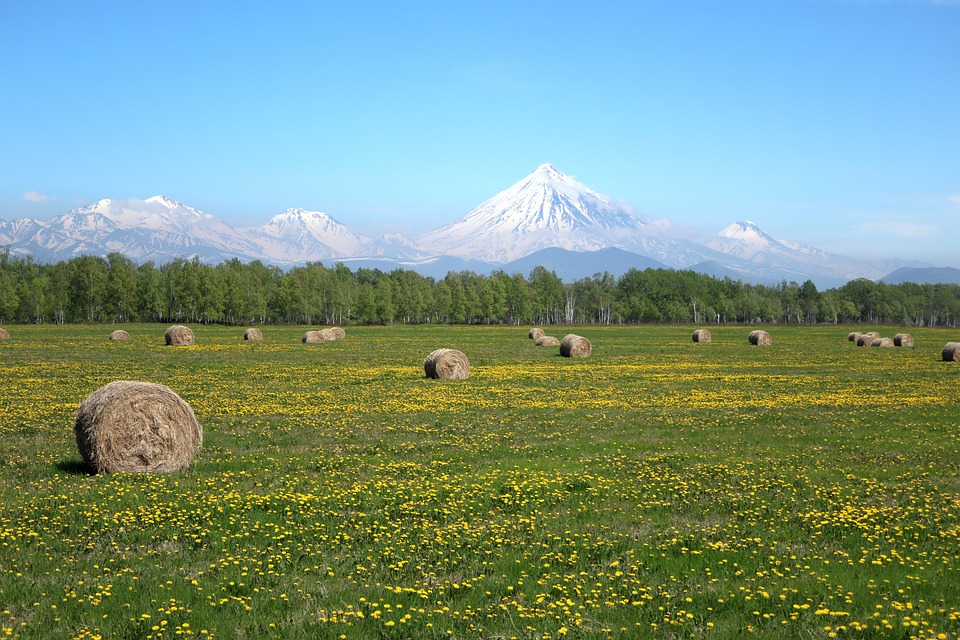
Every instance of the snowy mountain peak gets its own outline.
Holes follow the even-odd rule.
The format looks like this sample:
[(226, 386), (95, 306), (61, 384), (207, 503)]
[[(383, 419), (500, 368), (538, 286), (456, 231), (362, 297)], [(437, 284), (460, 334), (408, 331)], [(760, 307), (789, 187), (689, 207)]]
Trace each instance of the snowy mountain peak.
[(166, 197), (162, 195), (158, 195), (147, 199), (145, 202), (151, 204), (157, 204), (162, 205), (169, 208), (177, 208), (184, 207), (184, 205), (177, 201)]
[(751, 221), (738, 221), (721, 230), (719, 234), (722, 237), (740, 241), (750, 245), (766, 245), (779, 244), (779, 242), (770, 236), (757, 225)]

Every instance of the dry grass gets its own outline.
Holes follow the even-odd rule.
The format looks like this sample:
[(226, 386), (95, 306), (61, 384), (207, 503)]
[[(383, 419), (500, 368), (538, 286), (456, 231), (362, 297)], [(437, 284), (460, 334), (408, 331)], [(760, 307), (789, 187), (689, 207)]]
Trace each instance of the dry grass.
[(173, 325), (166, 330), (165, 335), (166, 344), (172, 346), (189, 346), (195, 344), (195, 336), (192, 330), (188, 327), (181, 325)]
[(447, 379), (464, 380), (469, 378), (470, 365), (467, 356), (459, 350), (446, 348), (441, 348), (430, 353), (423, 362), (426, 377), (437, 379)]
[(589, 357), (592, 352), (592, 344), (587, 338), (574, 334), (568, 334), (560, 341), (560, 354), (565, 357)]

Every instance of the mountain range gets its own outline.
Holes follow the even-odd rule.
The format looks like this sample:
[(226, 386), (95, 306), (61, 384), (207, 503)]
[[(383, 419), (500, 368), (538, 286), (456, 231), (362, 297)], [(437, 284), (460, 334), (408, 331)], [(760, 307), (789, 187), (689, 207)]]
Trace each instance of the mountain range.
[(410, 269), (432, 277), (442, 277), (449, 271), (471, 270), (482, 274), (496, 269), (527, 274), (533, 267), (542, 264), (567, 282), (606, 271), (616, 276), (631, 268), (676, 268), (758, 283), (812, 280), (819, 288), (834, 287), (861, 276), (875, 280), (900, 268), (925, 266), (901, 261), (864, 262), (824, 252), (815, 248), (773, 238), (752, 222), (738, 221), (711, 235), (636, 216), (628, 208), (594, 191), (546, 163), (520, 181), (497, 194), (453, 222), (413, 239), (396, 234), (369, 237), (355, 232), (326, 213), (290, 208), (255, 227), (235, 227), (222, 220), (164, 196), (120, 201), (105, 199), (44, 221), (26, 218), (0, 222), (0, 246), (7, 246), (13, 255), (31, 255), (40, 262), (67, 260), (80, 254), (101, 255), (118, 252), (137, 262), (163, 263), (176, 258), (196, 258), (213, 263), (234, 258), (285, 266), (316, 262), (342, 262), (351, 268)]

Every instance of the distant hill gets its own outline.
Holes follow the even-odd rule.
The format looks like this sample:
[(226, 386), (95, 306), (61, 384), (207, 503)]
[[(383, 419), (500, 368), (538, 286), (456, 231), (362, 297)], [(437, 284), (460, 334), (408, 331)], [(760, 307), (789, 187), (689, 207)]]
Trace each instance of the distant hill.
[(909, 282), (919, 284), (960, 284), (960, 270), (950, 267), (935, 267), (925, 268), (905, 267), (896, 270), (879, 280), (888, 284), (899, 284)]
[(565, 282), (573, 282), (580, 279), (591, 277), (597, 273), (608, 272), (617, 278), (630, 269), (644, 270), (648, 268), (659, 269), (669, 269), (667, 265), (654, 259), (617, 248), (608, 248), (595, 251), (578, 252), (557, 248), (547, 248), (508, 263), (499, 267), (509, 274), (518, 272), (526, 276), (537, 266), (542, 266), (553, 272)]

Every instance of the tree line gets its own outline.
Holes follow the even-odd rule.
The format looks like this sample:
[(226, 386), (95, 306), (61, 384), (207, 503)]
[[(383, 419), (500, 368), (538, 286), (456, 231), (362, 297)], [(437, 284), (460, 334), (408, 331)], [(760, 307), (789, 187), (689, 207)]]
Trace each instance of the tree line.
[(285, 270), (256, 261), (244, 263), (235, 258), (215, 265), (179, 258), (164, 264), (137, 264), (117, 252), (104, 258), (83, 255), (53, 264), (44, 264), (0, 250), (0, 323), (76, 323), (173, 322), (237, 324), (303, 324), (308, 325), (418, 323), (475, 324), (586, 324), (595, 323), (768, 324), (861, 323), (912, 326), (956, 326), (960, 311), (960, 284), (886, 284), (858, 278), (832, 290), (818, 291), (812, 281), (760, 285), (702, 275), (688, 270), (631, 269), (618, 278), (605, 272), (569, 284), (541, 265), (526, 275), (499, 270), (485, 276), (468, 271), (451, 272), (439, 280), (408, 270), (350, 269), (340, 262), (331, 268), (315, 262)]

